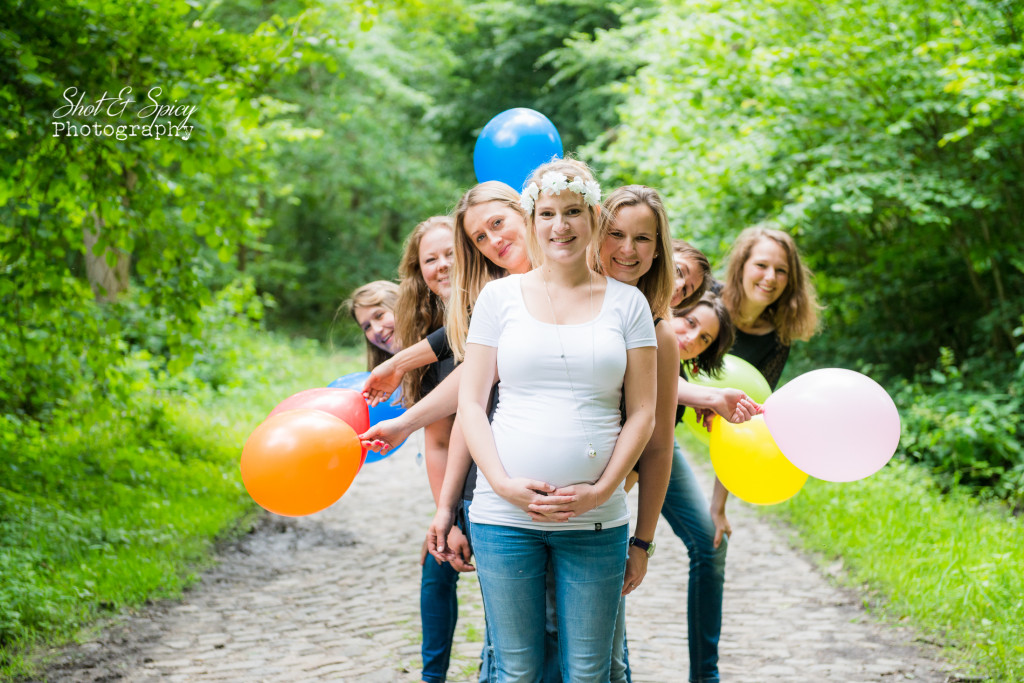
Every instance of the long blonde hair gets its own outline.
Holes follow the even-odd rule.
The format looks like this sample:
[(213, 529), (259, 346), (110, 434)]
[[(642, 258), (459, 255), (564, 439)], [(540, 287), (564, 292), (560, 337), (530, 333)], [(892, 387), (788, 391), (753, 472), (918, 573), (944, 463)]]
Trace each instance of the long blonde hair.
[(647, 206), (656, 218), (655, 255), (649, 270), (640, 277), (636, 285), (645, 296), (655, 318), (668, 318), (670, 313), (670, 306), (674, 285), (674, 265), (671, 257), (673, 245), (670, 237), (667, 215), (660, 197), (654, 189), (643, 185), (629, 185), (614, 190), (604, 201), (598, 219), (597, 236), (590, 254), (590, 264), (595, 271), (603, 274), (600, 250), (604, 240), (615, 224), (619, 211), (626, 206)]
[[(424, 279), (420, 265), (419, 256), (420, 245), (424, 237), (433, 230), (442, 229), (453, 231), (453, 220), (448, 216), (433, 216), (418, 224), (407, 238), (398, 270), (400, 279), (399, 294), (395, 310), (397, 338), (403, 349), (410, 347), (444, 324), (445, 301), (429, 289)], [(424, 366), (405, 373), (402, 384), (403, 405), (410, 407), (421, 398), (422, 378), (428, 367)]]
[(519, 203), (520, 195), (509, 186), (499, 181), (489, 181), (479, 184), (467, 191), (458, 202), (453, 213), (454, 221), (454, 276), (452, 280), (452, 291), (446, 314), (446, 334), (455, 359), (461, 362), (465, 352), (465, 341), (468, 334), (470, 317), (476, 300), (481, 290), (488, 282), (508, 275), (507, 271), (488, 260), (471, 241), (465, 231), (465, 215), (472, 207), (494, 201), (502, 202), (525, 218), (525, 214)]
[(802, 263), (795, 241), (787, 232), (762, 225), (747, 228), (740, 233), (730, 253), (722, 297), (733, 318), (738, 317), (743, 297), (742, 281), (744, 267), (755, 245), (762, 239), (770, 239), (779, 245), (786, 254), (789, 271), (786, 286), (781, 296), (764, 310), (760, 317), (773, 325), (782, 343), (788, 345), (794, 340), (808, 340), (816, 333), (818, 325), (818, 312), (821, 307), (818, 301), (810, 270)]
[[(380, 306), (394, 313), (396, 309), (399, 293), (399, 287), (395, 282), (380, 280), (371, 282), (361, 286), (352, 292), (351, 296), (340, 305), (336, 312), (336, 316), (346, 309), (351, 317), (358, 323), (355, 314), (355, 308), (367, 308)], [(367, 354), (367, 370), (371, 370), (393, 355), (377, 347), (365, 339)]]

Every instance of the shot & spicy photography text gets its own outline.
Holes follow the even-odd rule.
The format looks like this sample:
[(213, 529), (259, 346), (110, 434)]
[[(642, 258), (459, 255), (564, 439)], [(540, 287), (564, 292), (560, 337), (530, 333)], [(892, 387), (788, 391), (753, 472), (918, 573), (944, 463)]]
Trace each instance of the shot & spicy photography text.
[(159, 140), (165, 137), (178, 138), (186, 142), (190, 139), (194, 127), (188, 123), (197, 109), (196, 105), (182, 104), (176, 99), (170, 102), (161, 99), (164, 90), (158, 86), (150, 88), (145, 94), (145, 99), (138, 101), (132, 97), (133, 87), (125, 86), (115, 95), (109, 95), (106, 90), (98, 99), (87, 100), (88, 93), (73, 86), (64, 90), (62, 97), (68, 103), (53, 111), (53, 137), (113, 137), (118, 140), (126, 140), (130, 137), (152, 138)]

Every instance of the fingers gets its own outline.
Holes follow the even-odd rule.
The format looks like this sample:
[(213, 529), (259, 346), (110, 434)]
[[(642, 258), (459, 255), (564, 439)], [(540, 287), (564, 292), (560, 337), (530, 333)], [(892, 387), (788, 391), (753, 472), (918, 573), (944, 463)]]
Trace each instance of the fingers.
[(541, 522), (564, 522), (569, 520), (574, 514), (570, 512), (561, 512), (541, 513), (528, 510), (527, 512), (529, 515), (532, 521)]
[(361, 439), (361, 445), (368, 450), (379, 452), (383, 455), (387, 453), (392, 447), (388, 442), (377, 439), (369, 440)]
[(713, 548), (718, 549), (720, 546), (723, 534), (723, 529), (720, 527), (716, 527), (713, 543)]
[(456, 553), (451, 556), (449, 560), (448, 560), (452, 568), (459, 572), (470, 572), (475, 571), (475, 566), (468, 562)]
[(556, 493), (556, 487), (548, 483), (537, 480), (526, 480), (525, 483), (526, 488), (530, 489), (539, 493), (548, 494)]

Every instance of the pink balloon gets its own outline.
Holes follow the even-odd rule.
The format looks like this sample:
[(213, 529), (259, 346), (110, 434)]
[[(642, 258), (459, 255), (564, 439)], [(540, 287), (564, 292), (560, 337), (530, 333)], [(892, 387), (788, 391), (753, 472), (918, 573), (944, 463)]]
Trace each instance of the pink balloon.
[(830, 368), (812, 371), (795, 378), (772, 394), (764, 403), (765, 424), (779, 448), (794, 466), (813, 477), (834, 482), (846, 482), (865, 478), (882, 468), (894, 455), (900, 439), (900, 418), (895, 404), (884, 388), (866, 375), (845, 369)]

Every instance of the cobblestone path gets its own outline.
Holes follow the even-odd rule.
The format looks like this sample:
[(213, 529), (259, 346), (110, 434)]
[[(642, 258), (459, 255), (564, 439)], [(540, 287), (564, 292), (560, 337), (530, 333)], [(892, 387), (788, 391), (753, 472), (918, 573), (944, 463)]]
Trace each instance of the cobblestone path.
[[(413, 440), (387, 460), (365, 466), (350, 490), (333, 508), (304, 519), (269, 516), (255, 532), (222, 553), (219, 566), (205, 574), (180, 603), (162, 603), (122, 619), (95, 635), (94, 639), (61, 653), (48, 669), (50, 681), (292, 681), (413, 682), (419, 680), (418, 554), (433, 510), (424, 470), (417, 457), (418, 444)], [(912, 631), (874, 622), (853, 592), (833, 586), (806, 557), (789, 547), (787, 532), (736, 500), (729, 504), (734, 533), (728, 557), (720, 668), (726, 683), (860, 683), (910, 680), (943, 683), (949, 670), (934, 648), (916, 641)], [(658, 531), (658, 548), (643, 586), (628, 599), (630, 658), (636, 683), (669, 683), (687, 680), (686, 550), (664, 521)], [(449, 680), (460, 683), (474, 680), (482, 641), (483, 619), (478, 583), (471, 573), (460, 580), (460, 616)]]

